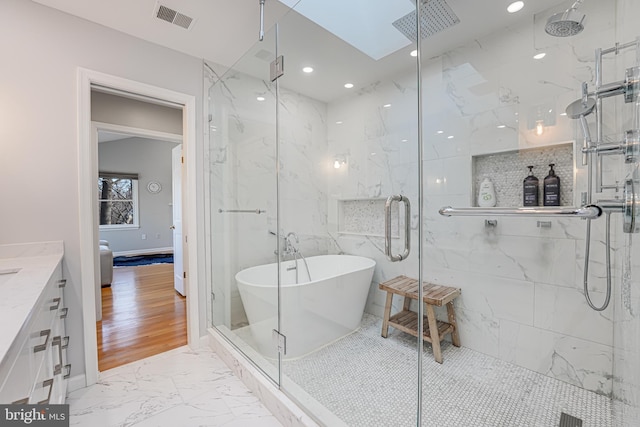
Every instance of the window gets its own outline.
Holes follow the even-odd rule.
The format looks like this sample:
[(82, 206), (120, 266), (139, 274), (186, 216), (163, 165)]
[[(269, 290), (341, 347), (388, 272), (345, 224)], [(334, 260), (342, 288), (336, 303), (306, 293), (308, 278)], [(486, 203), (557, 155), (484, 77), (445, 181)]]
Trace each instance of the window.
[(99, 215), (100, 229), (128, 228), (137, 228), (139, 224), (138, 220), (139, 216), (138, 207), (138, 178), (137, 174), (114, 173), (100, 172), (98, 183)]

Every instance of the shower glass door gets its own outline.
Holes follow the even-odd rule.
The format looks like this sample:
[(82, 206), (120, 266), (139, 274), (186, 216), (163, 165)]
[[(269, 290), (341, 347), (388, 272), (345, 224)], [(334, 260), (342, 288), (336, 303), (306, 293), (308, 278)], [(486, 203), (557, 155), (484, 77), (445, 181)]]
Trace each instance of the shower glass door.
[[(391, 324), (382, 337), (387, 293), (378, 286), (403, 274), (408, 279), (419, 279), (418, 215), (420, 199), (418, 127), (418, 82), (414, 43), (391, 23), (396, 20), (413, 21), (415, 29), (415, 9), (411, 1), (367, 2), (366, 7), (324, 4), (318, 11), (318, 2), (302, 0), (278, 24), (278, 54), (284, 56), (284, 73), (278, 80), (279, 205), (279, 233), (283, 238), (281, 293), (281, 331), (286, 337), (287, 351), (282, 360), (282, 389), (327, 426), (416, 425), (419, 387), (419, 351), (421, 340)], [(403, 297), (395, 293), (388, 308), (391, 317), (403, 311), (416, 319), (422, 316), (422, 306), (410, 298), (405, 306)], [(416, 321), (402, 326), (409, 330), (417, 328)], [(387, 244), (393, 261), (385, 253)], [(384, 226), (388, 214), (390, 227)]]
[(278, 356), (271, 332), (278, 329), (278, 277), (276, 268), (278, 244), (275, 234), (277, 210), (276, 197), (276, 99), (275, 88), (270, 79), (270, 64), (275, 58), (275, 31), (266, 33), (263, 43), (257, 43), (229, 70), (222, 75), (209, 89), (209, 144), (211, 211), (211, 258), (212, 268), (210, 310), (212, 324), (272, 379), (278, 381)]
[[(531, 165), (540, 185), (535, 191), (539, 201), (531, 209), (552, 209), (544, 195), (558, 187), (544, 188), (552, 166), (560, 180), (559, 207), (576, 207), (622, 197), (622, 185), (638, 165), (625, 166), (623, 155), (608, 155), (602, 159), (602, 188), (598, 188), (595, 156), (591, 186), (588, 181), (589, 171), (582, 154), (584, 135), (579, 120), (565, 109), (583, 96), (582, 84), (593, 97), (601, 74), (603, 85), (623, 80), (627, 68), (637, 65), (636, 46), (625, 50), (615, 48), (637, 39), (638, 27), (625, 17), (639, 15), (639, 2), (576, 2), (577, 9), (561, 16), (575, 2), (559, 1), (526, 2), (522, 10), (509, 14), (506, 2), (448, 2), (460, 22), (444, 32), (455, 36), (457, 29), (467, 26), (467, 38), (453, 46), (437, 34), (427, 36), (422, 43), (424, 157), (424, 186), (426, 235), (423, 262), (425, 280), (462, 289), (455, 303), (461, 348), (445, 343), (441, 367), (425, 353), (423, 369), (423, 425), (534, 426), (581, 425), (637, 426), (638, 383), (637, 311), (637, 271), (631, 272), (630, 239), (622, 233), (622, 214), (611, 213), (611, 253), (612, 283), (611, 304), (601, 311), (592, 310), (585, 298), (585, 290), (598, 307), (607, 300), (607, 258), (606, 215), (589, 222), (569, 215), (553, 216), (497, 215), (493, 207), (516, 210), (523, 208), (523, 182)], [(598, 112), (586, 116), (593, 146), (624, 140), (623, 131), (632, 128), (633, 105), (618, 95), (603, 100)], [(567, 19), (586, 14), (581, 33), (560, 38), (550, 34), (563, 18), (566, 32), (574, 31)], [(473, 34), (468, 18), (482, 16), (502, 22), (490, 31)], [(483, 210), (482, 216), (442, 216), (438, 210), (447, 207)], [(612, 48), (599, 65), (594, 54), (599, 48)], [(585, 253), (590, 244), (590, 256), (585, 273)], [(425, 9), (442, 1), (428, 1)]]

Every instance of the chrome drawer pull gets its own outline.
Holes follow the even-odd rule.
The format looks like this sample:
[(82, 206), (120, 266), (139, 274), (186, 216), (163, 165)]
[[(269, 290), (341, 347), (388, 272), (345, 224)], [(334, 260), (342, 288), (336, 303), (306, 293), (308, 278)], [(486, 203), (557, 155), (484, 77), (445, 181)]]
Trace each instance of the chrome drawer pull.
[(55, 306), (50, 306), (50, 310), (57, 310), (59, 307), (61, 302), (61, 298), (59, 297), (53, 299), (53, 302), (57, 304)]
[(63, 379), (68, 379), (70, 377), (71, 371), (71, 364), (67, 364), (66, 366), (65, 364), (65, 369), (67, 369), (67, 375), (66, 373), (63, 377)]
[(12, 404), (28, 404), (29, 400), (29, 397), (28, 397), (12, 402)]
[(38, 352), (43, 351), (46, 349), (48, 340), (50, 336), (52, 330), (48, 329), (40, 332), (40, 336), (45, 336), (45, 342), (42, 344), (34, 346), (34, 352)]
[(61, 288), (65, 288), (66, 284), (66, 279), (61, 279), (57, 281), (58, 287)]
[(38, 404), (47, 404), (49, 403), (52, 392), (53, 386), (53, 378), (51, 379), (46, 380), (42, 383), (43, 388), (45, 387), (49, 387), (49, 389), (47, 397), (45, 400), (38, 402)]
[(62, 308), (61, 310), (62, 314), (60, 315), (60, 319), (65, 319), (67, 317), (68, 311), (70, 309), (66, 308)]
[(63, 339), (63, 343), (61, 347), (62, 349), (66, 349), (68, 347), (69, 343), (69, 336), (65, 336)]

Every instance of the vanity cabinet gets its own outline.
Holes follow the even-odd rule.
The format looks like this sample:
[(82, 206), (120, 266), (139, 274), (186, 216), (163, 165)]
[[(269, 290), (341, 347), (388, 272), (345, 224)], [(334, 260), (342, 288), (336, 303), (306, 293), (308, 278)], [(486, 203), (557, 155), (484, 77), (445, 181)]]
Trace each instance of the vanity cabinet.
[(64, 293), (66, 282), (62, 277), (61, 260), (56, 266), (39, 296), (36, 303), (31, 310), (0, 364), (0, 403), (60, 404), (65, 402), (68, 378), (70, 373), (70, 366), (67, 361), (67, 348), (69, 344), (69, 338), (66, 334), (65, 321), (68, 310), (65, 303)]

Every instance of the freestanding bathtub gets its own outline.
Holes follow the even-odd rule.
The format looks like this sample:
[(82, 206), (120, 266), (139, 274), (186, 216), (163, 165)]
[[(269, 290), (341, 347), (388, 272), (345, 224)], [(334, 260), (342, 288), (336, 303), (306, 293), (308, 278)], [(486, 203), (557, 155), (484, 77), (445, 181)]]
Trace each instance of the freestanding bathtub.
[[(360, 325), (376, 262), (366, 257), (343, 255), (323, 255), (306, 258), (311, 279), (310, 281), (303, 261), (299, 259), (297, 263), (298, 275), (298, 283), (296, 283), (296, 261), (281, 262), (281, 323), (280, 332), (286, 336), (286, 359), (298, 358), (310, 353), (356, 330)], [(277, 274), (277, 263), (248, 268), (239, 272), (235, 276), (241, 298), (250, 324), (248, 328), (257, 350), (264, 356), (271, 358), (277, 357), (277, 348), (272, 337), (272, 330), (277, 328), (278, 303)]]

